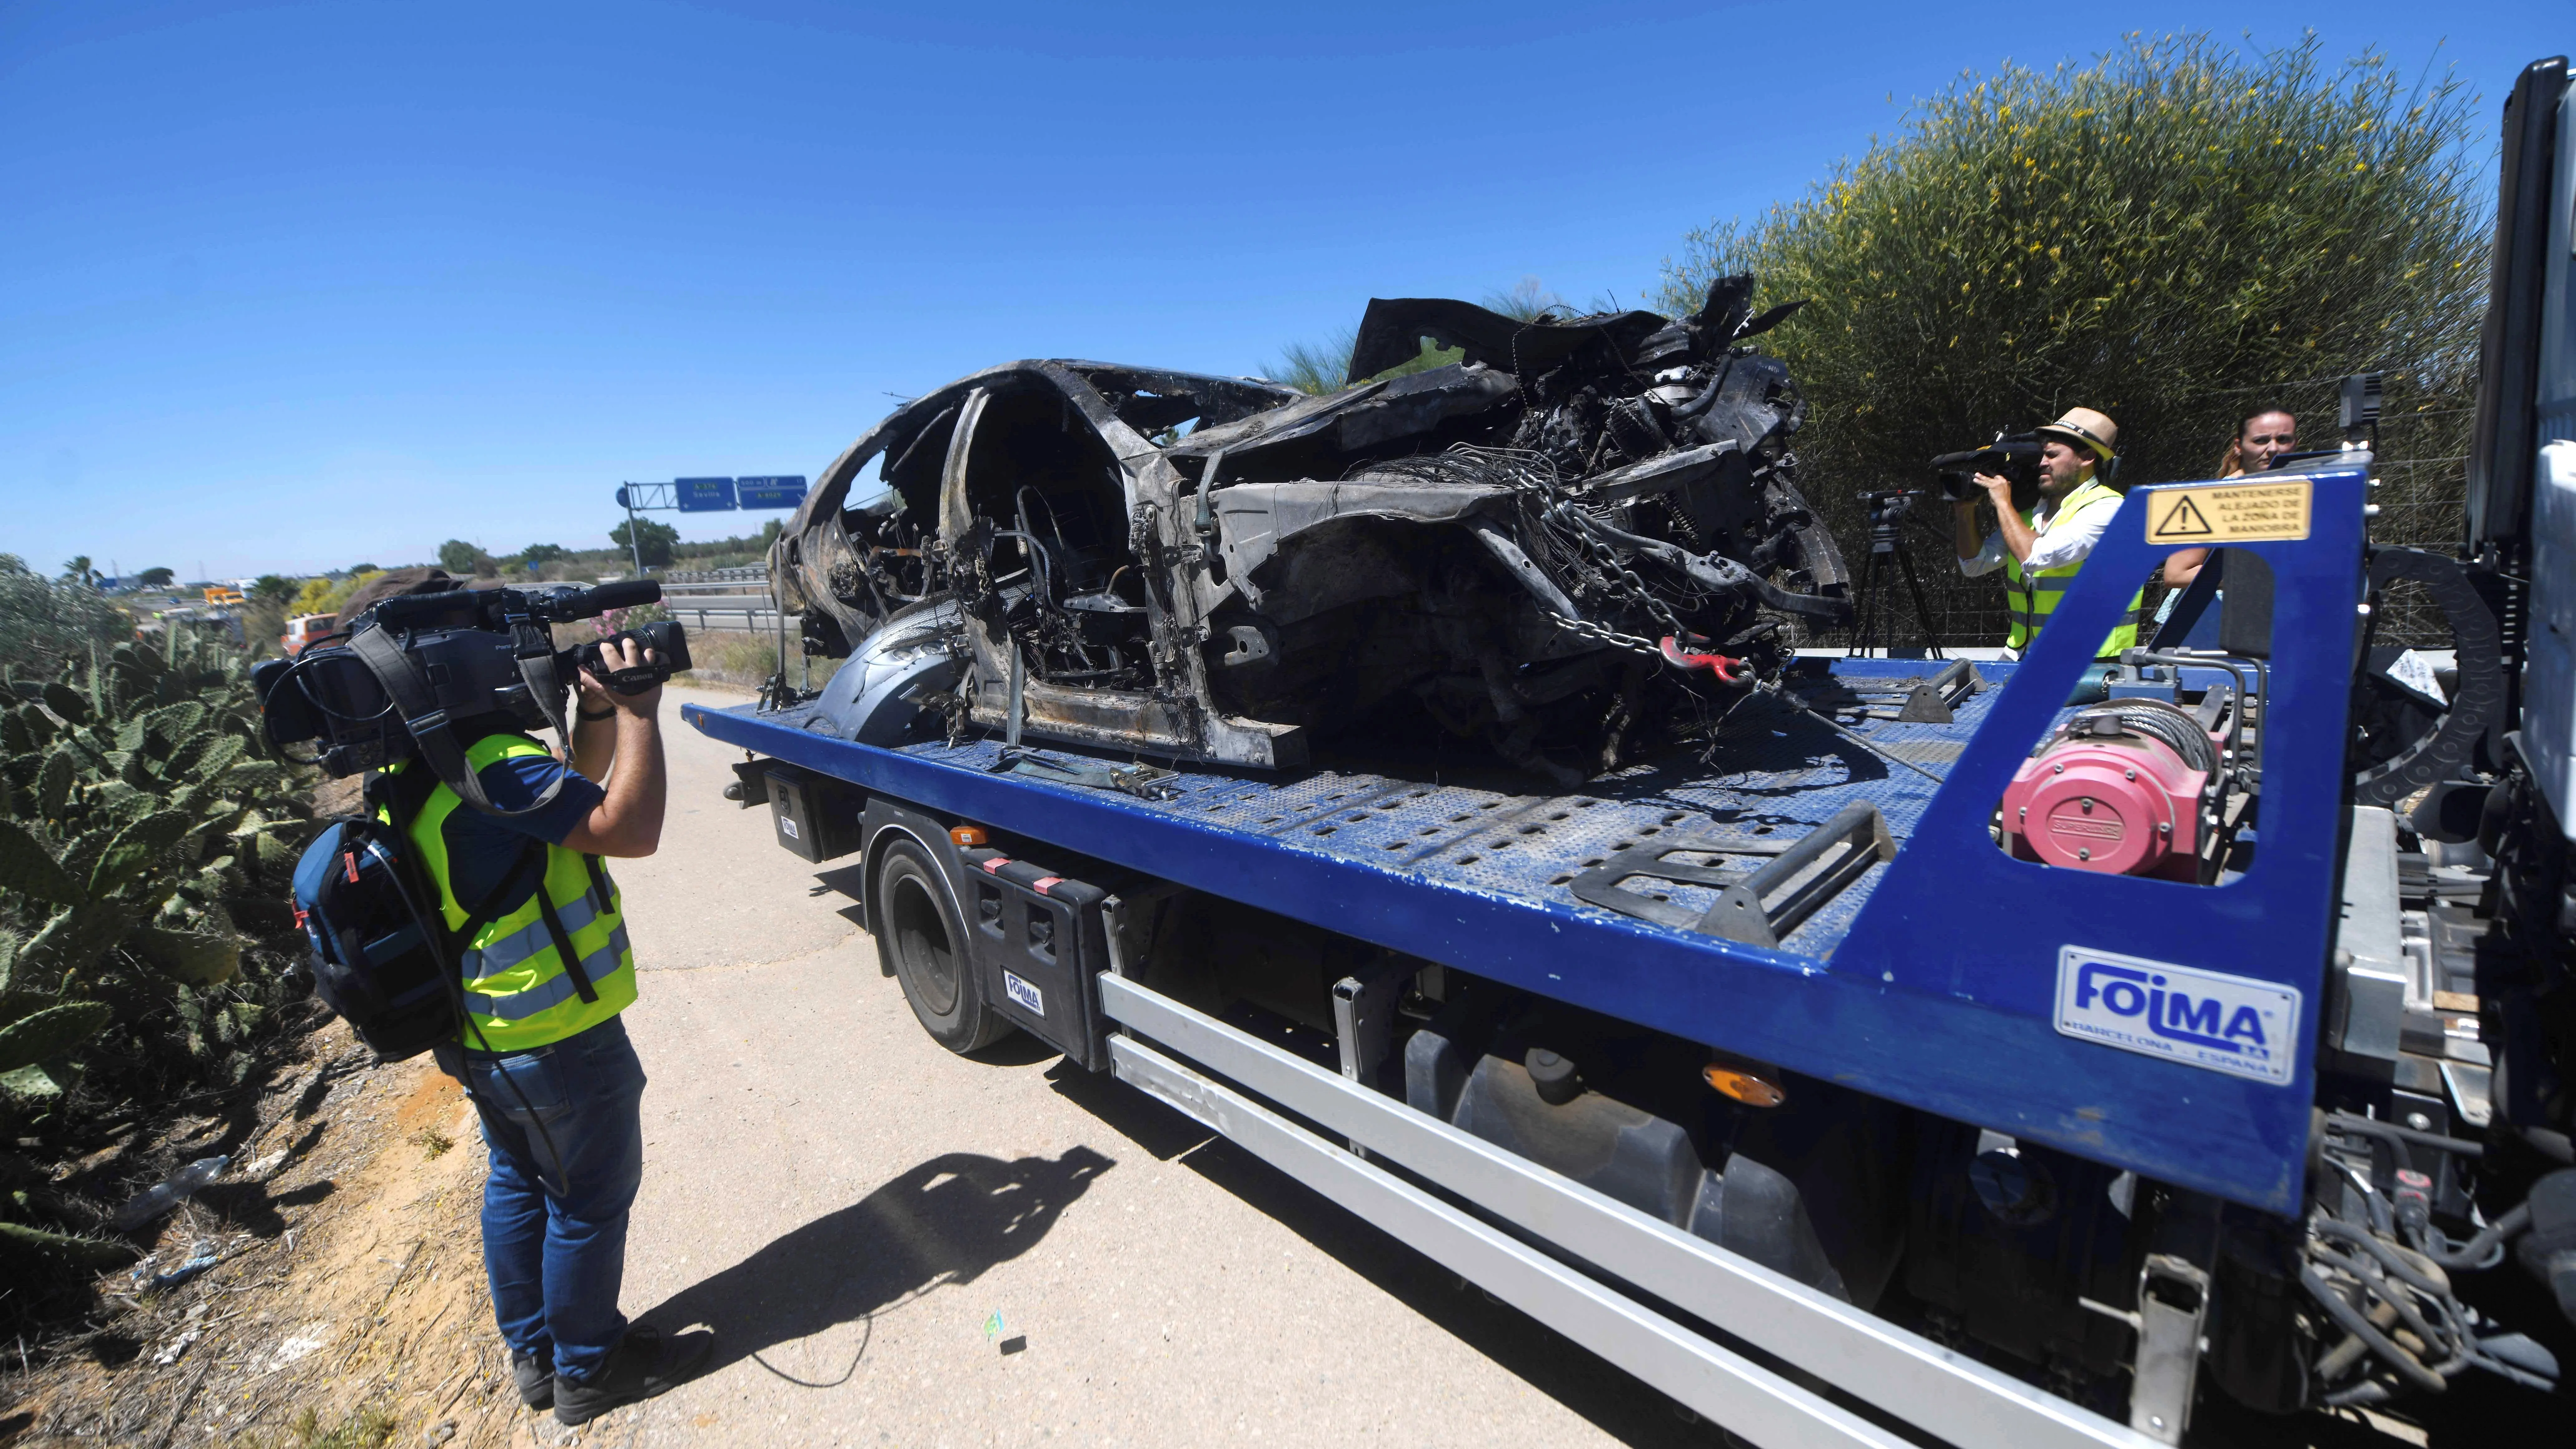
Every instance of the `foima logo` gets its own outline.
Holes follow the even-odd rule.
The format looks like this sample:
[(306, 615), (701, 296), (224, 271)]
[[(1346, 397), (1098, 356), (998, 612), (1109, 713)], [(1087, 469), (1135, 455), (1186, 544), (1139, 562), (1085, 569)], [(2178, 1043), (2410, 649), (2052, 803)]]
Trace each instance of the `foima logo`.
[(2301, 997), (2296, 989), (2269, 982), (2071, 946), (2062, 947), (2058, 980), (2056, 1028), (2060, 1033), (2185, 1064), (2277, 1084), (2287, 1084), (2295, 1061)]
[(1041, 988), (1006, 970), (1003, 973), (1004, 988), (1009, 999), (1039, 1016), (1045, 1016), (1045, 1006)]

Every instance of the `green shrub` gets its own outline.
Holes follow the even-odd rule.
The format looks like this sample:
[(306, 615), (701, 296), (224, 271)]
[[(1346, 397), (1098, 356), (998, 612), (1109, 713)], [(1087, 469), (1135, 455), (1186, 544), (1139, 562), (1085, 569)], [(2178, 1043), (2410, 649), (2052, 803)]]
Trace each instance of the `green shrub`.
[[(2468, 96), (2449, 79), (2418, 84), (2375, 53), (2329, 70), (2312, 38), (2290, 49), (2252, 54), (2186, 36), (2131, 42), (2089, 65), (1969, 76), (1907, 113), (1902, 129), (1798, 199), (1749, 222), (1696, 231), (1664, 279), (1662, 309), (1687, 311), (1716, 274), (1754, 271), (1769, 301), (1806, 297), (1810, 306), (1763, 344), (1791, 363), (1813, 410), (1798, 441), (1815, 501), (1847, 544), (1867, 535), (1854, 494), (1864, 488), (1929, 485), (1924, 458), (2089, 405), (2120, 425), (2124, 485), (2207, 477), (2244, 409), (2280, 401), (2299, 414), (2304, 445), (2333, 446), (2333, 378), (2369, 368), (2390, 373), (2382, 540), (2447, 542), (2453, 535), (2486, 274), (2486, 214)], [(1949, 606), (1952, 642), (2001, 641), (2001, 589), (1950, 572), (1947, 508), (1919, 509), (1916, 554)]]
[(0, 1123), (13, 1136), (69, 1145), (86, 1125), (139, 1103), (147, 1109), (192, 1088), (238, 1082), (251, 1064), (246, 1049), (288, 997), (285, 979), (293, 923), (285, 892), (309, 811), (299, 796), (309, 774), (272, 757), (261, 740), (242, 653), (178, 629), (155, 648), (125, 643), (42, 677), (11, 671), (0, 707)]

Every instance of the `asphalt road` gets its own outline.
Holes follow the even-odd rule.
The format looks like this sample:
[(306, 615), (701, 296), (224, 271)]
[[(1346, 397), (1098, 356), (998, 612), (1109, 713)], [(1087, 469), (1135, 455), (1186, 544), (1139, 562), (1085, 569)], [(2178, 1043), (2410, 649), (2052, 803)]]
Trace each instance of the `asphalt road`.
[(732, 753), (678, 722), (679, 703), (739, 700), (672, 690), (665, 704), (673, 789), (661, 853), (618, 868), (643, 981), (627, 1019), (647, 1069), (645, 1179), (633, 1222), (623, 1302), (630, 1315), (671, 1328), (703, 1322), (719, 1335), (710, 1371), (662, 1399), (601, 1421), (586, 1438), (603, 1444), (856, 1445), (1347, 1443), (1478, 1446), (1720, 1442), (1714, 1428), (1683, 1422), (1666, 1399), (1157, 1103), (1016, 1038), (969, 1059), (948, 1054), (922, 1033), (861, 929), (838, 867), (815, 868), (774, 846), (766, 810), (741, 810), (720, 797)]

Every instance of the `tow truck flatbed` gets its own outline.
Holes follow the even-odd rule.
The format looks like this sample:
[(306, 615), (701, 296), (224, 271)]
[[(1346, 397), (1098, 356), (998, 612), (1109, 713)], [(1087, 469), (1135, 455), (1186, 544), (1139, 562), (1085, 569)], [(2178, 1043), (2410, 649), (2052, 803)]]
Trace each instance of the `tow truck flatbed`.
[[(1948, 777), (1941, 788), (1766, 700), (1743, 706), (1714, 769), (1647, 767), (1561, 793), (1510, 794), (1465, 784), (1329, 769), (1261, 776), (1186, 769), (1165, 800), (996, 772), (997, 741), (877, 748), (815, 731), (813, 710), (686, 709), (684, 718), (710, 736), (935, 812), (996, 827), (1604, 1014), (2277, 1213), (2295, 1211), (2308, 1138), (2313, 1031), (2341, 864), (2343, 761), (2335, 749), (2284, 752), (2264, 768), (2263, 848), (2246, 877), (2215, 887), (2045, 868), (2006, 857), (1988, 832), (1995, 801), (2090, 659), (2078, 640), (2107, 631), (2124, 602), (2096, 580), (2139, 576), (2153, 566), (2142, 522), (2154, 489), (2135, 490), (2028, 662), (1977, 666), (1997, 687), (1964, 701), (1950, 725), (1864, 722), (1871, 741)], [(1802, 835), (1857, 803), (1876, 806), (1896, 849), (1771, 947), (1661, 926), (1576, 899), (1576, 878), (1619, 851), (1706, 833), (1761, 840)], [(2126, 957), (2228, 976), (2288, 993), (2272, 1057), (2233, 1072), (2108, 1045), (2065, 1029), (2060, 979), (2070, 951), (2116, 940)], [(2319, 469), (2309, 538), (2254, 546), (2276, 574), (2274, 629), (2319, 667), (2274, 669), (2263, 721), (2271, 738), (2342, 739), (2366, 478), (2359, 470)], [(1855, 684), (1931, 673), (1921, 661), (1845, 660), (1831, 672)]]

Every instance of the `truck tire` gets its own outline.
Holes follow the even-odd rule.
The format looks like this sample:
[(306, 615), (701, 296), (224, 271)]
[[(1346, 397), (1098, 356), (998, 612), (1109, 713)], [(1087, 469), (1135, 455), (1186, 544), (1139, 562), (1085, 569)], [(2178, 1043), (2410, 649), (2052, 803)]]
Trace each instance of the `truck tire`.
[(899, 983), (920, 1024), (933, 1039), (953, 1052), (968, 1053), (993, 1043), (1014, 1029), (987, 1004), (961, 917), (942, 871), (918, 842), (890, 831), (891, 838), (878, 858), (868, 898), (877, 905), (877, 944), (882, 962)]

